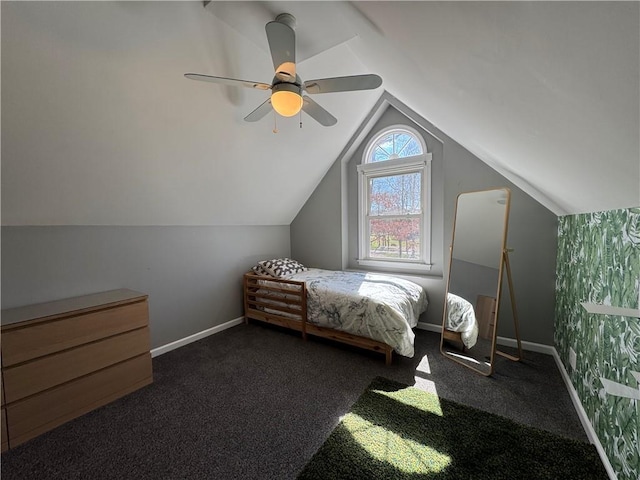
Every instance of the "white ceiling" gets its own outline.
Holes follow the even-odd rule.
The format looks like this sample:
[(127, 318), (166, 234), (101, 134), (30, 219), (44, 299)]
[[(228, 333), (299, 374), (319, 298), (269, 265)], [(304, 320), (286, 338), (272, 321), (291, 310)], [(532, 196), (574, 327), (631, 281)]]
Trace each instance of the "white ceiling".
[[(640, 205), (639, 88), (639, 5), (634, 2), (543, 3), (419, 2), (277, 2), (212, 2), (206, 9), (198, 2), (2, 2), (2, 223), (6, 225), (45, 224), (174, 225), (289, 224), (385, 89), (517, 184), (557, 214), (587, 212)], [(297, 16), (298, 72), (303, 79), (370, 73), (382, 75), (383, 87), (374, 91), (319, 95), (314, 98), (338, 119), (338, 125), (325, 129), (304, 115), (301, 130), (297, 118), (278, 120), (279, 134), (273, 135), (273, 116), (248, 124), (242, 119), (267, 97), (263, 92), (190, 81), (181, 75), (191, 72), (269, 82), (273, 75), (263, 25), (284, 10)]]
[(640, 205), (640, 89), (639, 72), (640, 50), (640, 18), (638, 2), (359, 2), (356, 7), (378, 28), (382, 35), (371, 34), (357, 52), (365, 64), (382, 75), (387, 89), (468, 149), (522, 187), (557, 214), (588, 212)]
[(336, 14), (336, 9), (332, 2), (252, 1), (211, 1), (206, 6), (207, 11), (211, 13), (232, 27), (240, 34), (252, 41), (254, 45), (262, 50), (265, 57), (270, 54), (265, 35), (265, 23), (272, 21), (281, 13), (288, 13), (294, 16), (296, 20), (294, 28), (296, 32), (296, 62), (301, 62), (353, 38), (357, 36), (351, 24), (345, 16)]

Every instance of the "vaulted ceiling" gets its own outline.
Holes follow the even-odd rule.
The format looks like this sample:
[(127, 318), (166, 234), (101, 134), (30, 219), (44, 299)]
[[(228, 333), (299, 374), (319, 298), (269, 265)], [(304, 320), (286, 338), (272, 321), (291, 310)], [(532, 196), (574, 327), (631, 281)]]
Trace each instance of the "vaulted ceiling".
[[(640, 78), (640, 19), (638, 2), (620, 2), (208, 2), (186, 2), (2, 2), (2, 222), (6, 225), (44, 224), (177, 225), (289, 224), (385, 89), (559, 215), (640, 205)], [(372, 91), (318, 95), (313, 98), (338, 119), (336, 127), (322, 127), (308, 117), (277, 119), (277, 135), (271, 114), (255, 124), (242, 119), (267, 97), (264, 92), (189, 81), (182, 74), (191, 72), (269, 82), (274, 75), (263, 25), (284, 11), (297, 17), (298, 73), (304, 79), (377, 72), (383, 79), (383, 87)]]

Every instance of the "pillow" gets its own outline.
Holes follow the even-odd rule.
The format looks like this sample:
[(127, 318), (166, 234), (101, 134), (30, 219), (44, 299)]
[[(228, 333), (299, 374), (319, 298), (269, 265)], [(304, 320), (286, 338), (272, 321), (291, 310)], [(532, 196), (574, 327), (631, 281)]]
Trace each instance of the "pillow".
[(265, 276), (272, 276), (271, 274), (264, 269), (261, 265), (258, 264), (253, 267), (252, 266), (252, 271), (258, 275)]
[(305, 266), (294, 260), (287, 258), (282, 258), (278, 259), (275, 259), (258, 262), (258, 266), (259, 266), (270, 275), (276, 277), (283, 277), (283, 276), (302, 272), (308, 270)]

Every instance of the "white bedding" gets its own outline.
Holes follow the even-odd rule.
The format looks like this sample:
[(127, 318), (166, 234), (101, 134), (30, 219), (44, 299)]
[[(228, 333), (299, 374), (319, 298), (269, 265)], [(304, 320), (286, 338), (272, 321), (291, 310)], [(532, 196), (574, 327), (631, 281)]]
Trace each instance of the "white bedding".
[(472, 304), (463, 298), (448, 292), (447, 297), (447, 314), (445, 328), (448, 330), (461, 333), (461, 339), (463, 343), (467, 348), (471, 348), (476, 344), (478, 335), (478, 325), (473, 306)]
[(318, 269), (309, 270), (282, 277), (290, 280), (305, 281), (307, 288), (307, 318), (308, 322), (380, 341), (392, 346), (398, 354), (408, 357), (414, 356), (414, 335), (412, 328), (416, 326), (420, 315), (427, 307), (426, 291), (419, 285), (410, 281), (387, 275), (357, 272), (333, 271)]

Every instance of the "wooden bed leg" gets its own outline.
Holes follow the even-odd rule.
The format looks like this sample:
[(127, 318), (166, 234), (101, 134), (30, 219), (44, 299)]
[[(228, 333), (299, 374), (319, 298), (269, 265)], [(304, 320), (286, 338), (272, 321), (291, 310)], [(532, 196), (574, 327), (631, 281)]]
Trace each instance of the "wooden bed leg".
[(391, 349), (387, 349), (385, 353), (385, 365), (387, 366), (391, 365), (392, 361), (392, 355), (393, 351)]
[(303, 341), (307, 341), (307, 333), (306, 329), (307, 323), (307, 317), (308, 313), (307, 308), (307, 296), (306, 283), (303, 283), (300, 288), (301, 288), (301, 329)]

